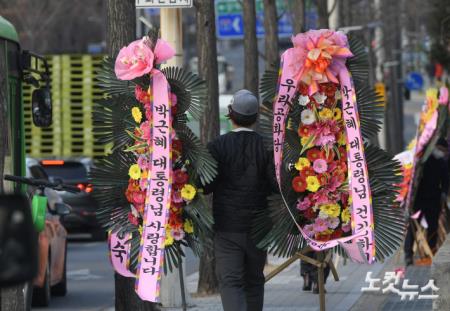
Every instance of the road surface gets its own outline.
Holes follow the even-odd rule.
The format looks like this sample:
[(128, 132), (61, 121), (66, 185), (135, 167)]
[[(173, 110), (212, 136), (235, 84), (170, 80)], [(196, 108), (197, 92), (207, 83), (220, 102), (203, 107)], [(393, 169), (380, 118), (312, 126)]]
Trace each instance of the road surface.
[[(33, 308), (33, 310), (52, 311), (75, 311), (86, 310), (90, 311), (113, 310), (114, 302), (114, 282), (113, 271), (109, 261), (106, 242), (92, 242), (87, 239), (79, 239), (75, 240), (71, 239), (68, 245), (67, 278), (68, 278), (68, 291), (66, 297), (52, 297), (49, 308)], [(186, 274), (192, 274), (198, 270), (198, 261), (189, 250), (186, 250)]]

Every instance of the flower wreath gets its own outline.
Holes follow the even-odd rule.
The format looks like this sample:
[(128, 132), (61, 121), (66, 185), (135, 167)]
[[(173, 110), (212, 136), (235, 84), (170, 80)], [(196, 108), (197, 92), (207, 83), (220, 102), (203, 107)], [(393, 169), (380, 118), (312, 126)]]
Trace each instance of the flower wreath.
[(206, 102), (206, 85), (197, 76), (175, 67), (160, 68), (160, 64), (174, 55), (173, 49), (164, 41), (151, 35), (131, 43), (120, 51), (115, 60), (106, 59), (99, 75), (99, 82), (108, 97), (96, 103), (93, 115), (98, 142), (111, 145), (112, 153), (99, 161), (90, 176), (95, 189), (94, 194), (100, 205), (97, 215), (100, 223), (110, 231), (110, 254), (112, 263), (116, 271), (124, 276), (136, 278), (136, 291), (143, 300), (158, 301), (160, 274), (163, 266), (165, 273), (180, 264), (183, 256), (182, 246), (190, 247), (199, 256), (206, 238), (211, 234), (212, 216), (206, 207), (202, 192), (195, 187), (199, 179), (202, 185), (211, 182), (216, 174), (217, 164), (187, 125), (188, 115), (198, 120)]
[[(400, 244), (403, 236), (404, 223), (402, 212), (391, 207), (395, 205), (396, 185), (401, 181), (397, 173), (401, 166), (385, 152), (368, 142), (370, 138), (376, 137), (384, 114), (384, 107), (381, 99), (374, 91), (365, 86), (368, 72), (367, 57), (362, 43), (354, 38), (349, 39), (341, 33), (328, 30), (312, 30), (292, 38), (294, 47), (283, 53), (280, 70), (265, 72), (260, 87), (264, 104), (261, 127), (273, 145), (281, 196), (270, 198), (270, 217), (261, 214), (253, 232), (260, 245), (281, 256), (292, 256), (307, 244), (317, 251), (332, 248), (356, 261), (373, 263), (375, 259), (381, 260), (393, 253)], [(267, 234), (263, 228), (273, 223), (271, 231)], [(286, 217), (294, 220), (287, 224)]]
[(412, 209), (417, 188), (422, 175), (423, 166), (431, 154), (436, 144), (439, 137), (447, 137), (447, 126), (446, 122), (449, 111), (448, 108), (448, 88), (442, 87), (439, 91), (435, 88), (431, 88), (426, 91), (426, 96), (420, 116), (416, 137), (412, 144), (410, 152), (410, 161), (403, 164), (403, 169), (410, 174), (403, 175), (402, 189), (401, 196), (397, 199), (408, 209)]

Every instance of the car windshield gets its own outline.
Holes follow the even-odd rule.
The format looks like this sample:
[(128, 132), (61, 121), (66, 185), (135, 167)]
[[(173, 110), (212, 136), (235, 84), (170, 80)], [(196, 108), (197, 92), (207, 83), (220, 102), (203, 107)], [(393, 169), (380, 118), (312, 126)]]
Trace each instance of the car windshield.
[(58, 165), (43, 165), (43, 167), (48, 176), (50, 181), (53, 182), (58, 179), (61, 179), (65, 183), (72, 184), (70, 183), (87, 182), (87, 171), (84, 165), (80, 163), (74, 162), (65, 162), (64, 164)]

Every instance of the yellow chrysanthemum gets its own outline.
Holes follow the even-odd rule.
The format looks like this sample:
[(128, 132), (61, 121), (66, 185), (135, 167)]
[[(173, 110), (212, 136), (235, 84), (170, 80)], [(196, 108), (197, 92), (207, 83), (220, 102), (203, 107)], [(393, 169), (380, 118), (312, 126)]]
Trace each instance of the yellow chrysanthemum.
[(308, 144), (309, 139), (310, 141), (310, 137), (302, 137), (301, 140), (301, 144), (305, 150), (309, 149), (314, 146), (310, 143)]
[(196, 188), (193, 186), (189, 184), (187, 184), (182, 188), (181, 192), (181, 196), (184, 200), (188, 201), (192, 201), (196, 194)]
[(340, 133), (339, 136), (338, 140), (338, 144), (342, 146), (346, 145), (346, 137), (344, 133)]
[(343, 223), (348, 223), (350, 221), (351, 217), (351, 216), (350, 212), (348, 208), (346, 208), (342, 211), (341, 215), (341, 219)]
[(142, 119), (142, 113), (138, 107), (133, 107), (131, 111), (133, 118), (134, 119), (136, 123), (141, 123)]
[(310, 167), (311, 163), (310, 162), (307, 158), (301, 156), (295, 164), (295, 168), (299, 171), (303, 170), (306, 167)]
[(320, 183), (318, 178), (315, 176), (309, 176), (306, 178), (307, 186), (307, 190), (311, 192), (317, 192), (317, 191), (320, 187)]
[(141, 177), (141, 170), (139, 166), (140, 165), (134, 164), (129, 169), (129, 175), (132, 179), (137, 180)]
[(193, 224), (191, 220), (187, 219), (184, 223), (184, 224), (183, 228), (186, 233), (188, 234), (192, 234), (194, 231)]
[(340, 206), (337, 204), (325, 204), (320, 206), (320, 210), (324, 213), (331, 217), (338, 217), (340, 213)]
[(174, 243), (174, 239), (171, 233), (170, 227), (166, 227), (166, 234), (164, 244), (165, 247), (172, 245)]
[(337, 108), (334, 108), (333, 111), (333, 119), (337, 121), (341, 120), (342, 116), (342, 112), (341, 109)]
[(319, 117), (324, 120), (328, 120), (333, 118), (334, 115), (332, 110), (328, 108), (326, 108), (322, 109), (319, 113)]

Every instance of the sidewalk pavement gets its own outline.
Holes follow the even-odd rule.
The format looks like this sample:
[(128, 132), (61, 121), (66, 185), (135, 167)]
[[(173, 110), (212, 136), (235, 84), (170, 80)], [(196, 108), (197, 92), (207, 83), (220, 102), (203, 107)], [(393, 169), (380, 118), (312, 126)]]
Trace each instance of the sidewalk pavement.
[[(384, 271), (393, 271), (402, 265), (400, 255), (391, 257), (384, 263), (377, 263), (373, 265), (361, 265), (349, 262), (344, 265), (342, 258), (337, 266), (340, 281), (335, 282), (331, 274), (326, 285), (327, 292), (326, 297), (326, 311), (360, 311), (381, 310), (385, 311), (394, 310), (410, 310), (414, 311), (431, 310), (431, 301), (415, 301), (409, 302), (401, 301), (398, 295), (390, 293), (386, 294), (362, 293), (361, 288), (369, 286), (365, 281), (367, 272), (371, 271), (373, 278), (377, 277), (383, 279)], [(265, 298), (264, 311), (314, 311), (319, 310), (319, 296), (312, 293), (302, 291), (302, 278), (300, 277), (299, 262), (296, 262), (282, 272), (267, 283), (265, 289)], [(191, 311), (222, 311), (220, 296), (198, 297), (194, 295), (189, 301)], [(407, 275), (410, 279), (410, 284), (417, 284), (424, 285), (429, 276), (429, 267), (413, 267), (407, 270)], [(189, 293), (195, 293), (198, 280), (198, 272), (186, 277), (187, 288)], [(273, 265), (278, 265), (282, 263), (283, 259), (271, 257), (268, 262)], [(181, 310), (172, 308), (163, 308), (169, 311)]]

